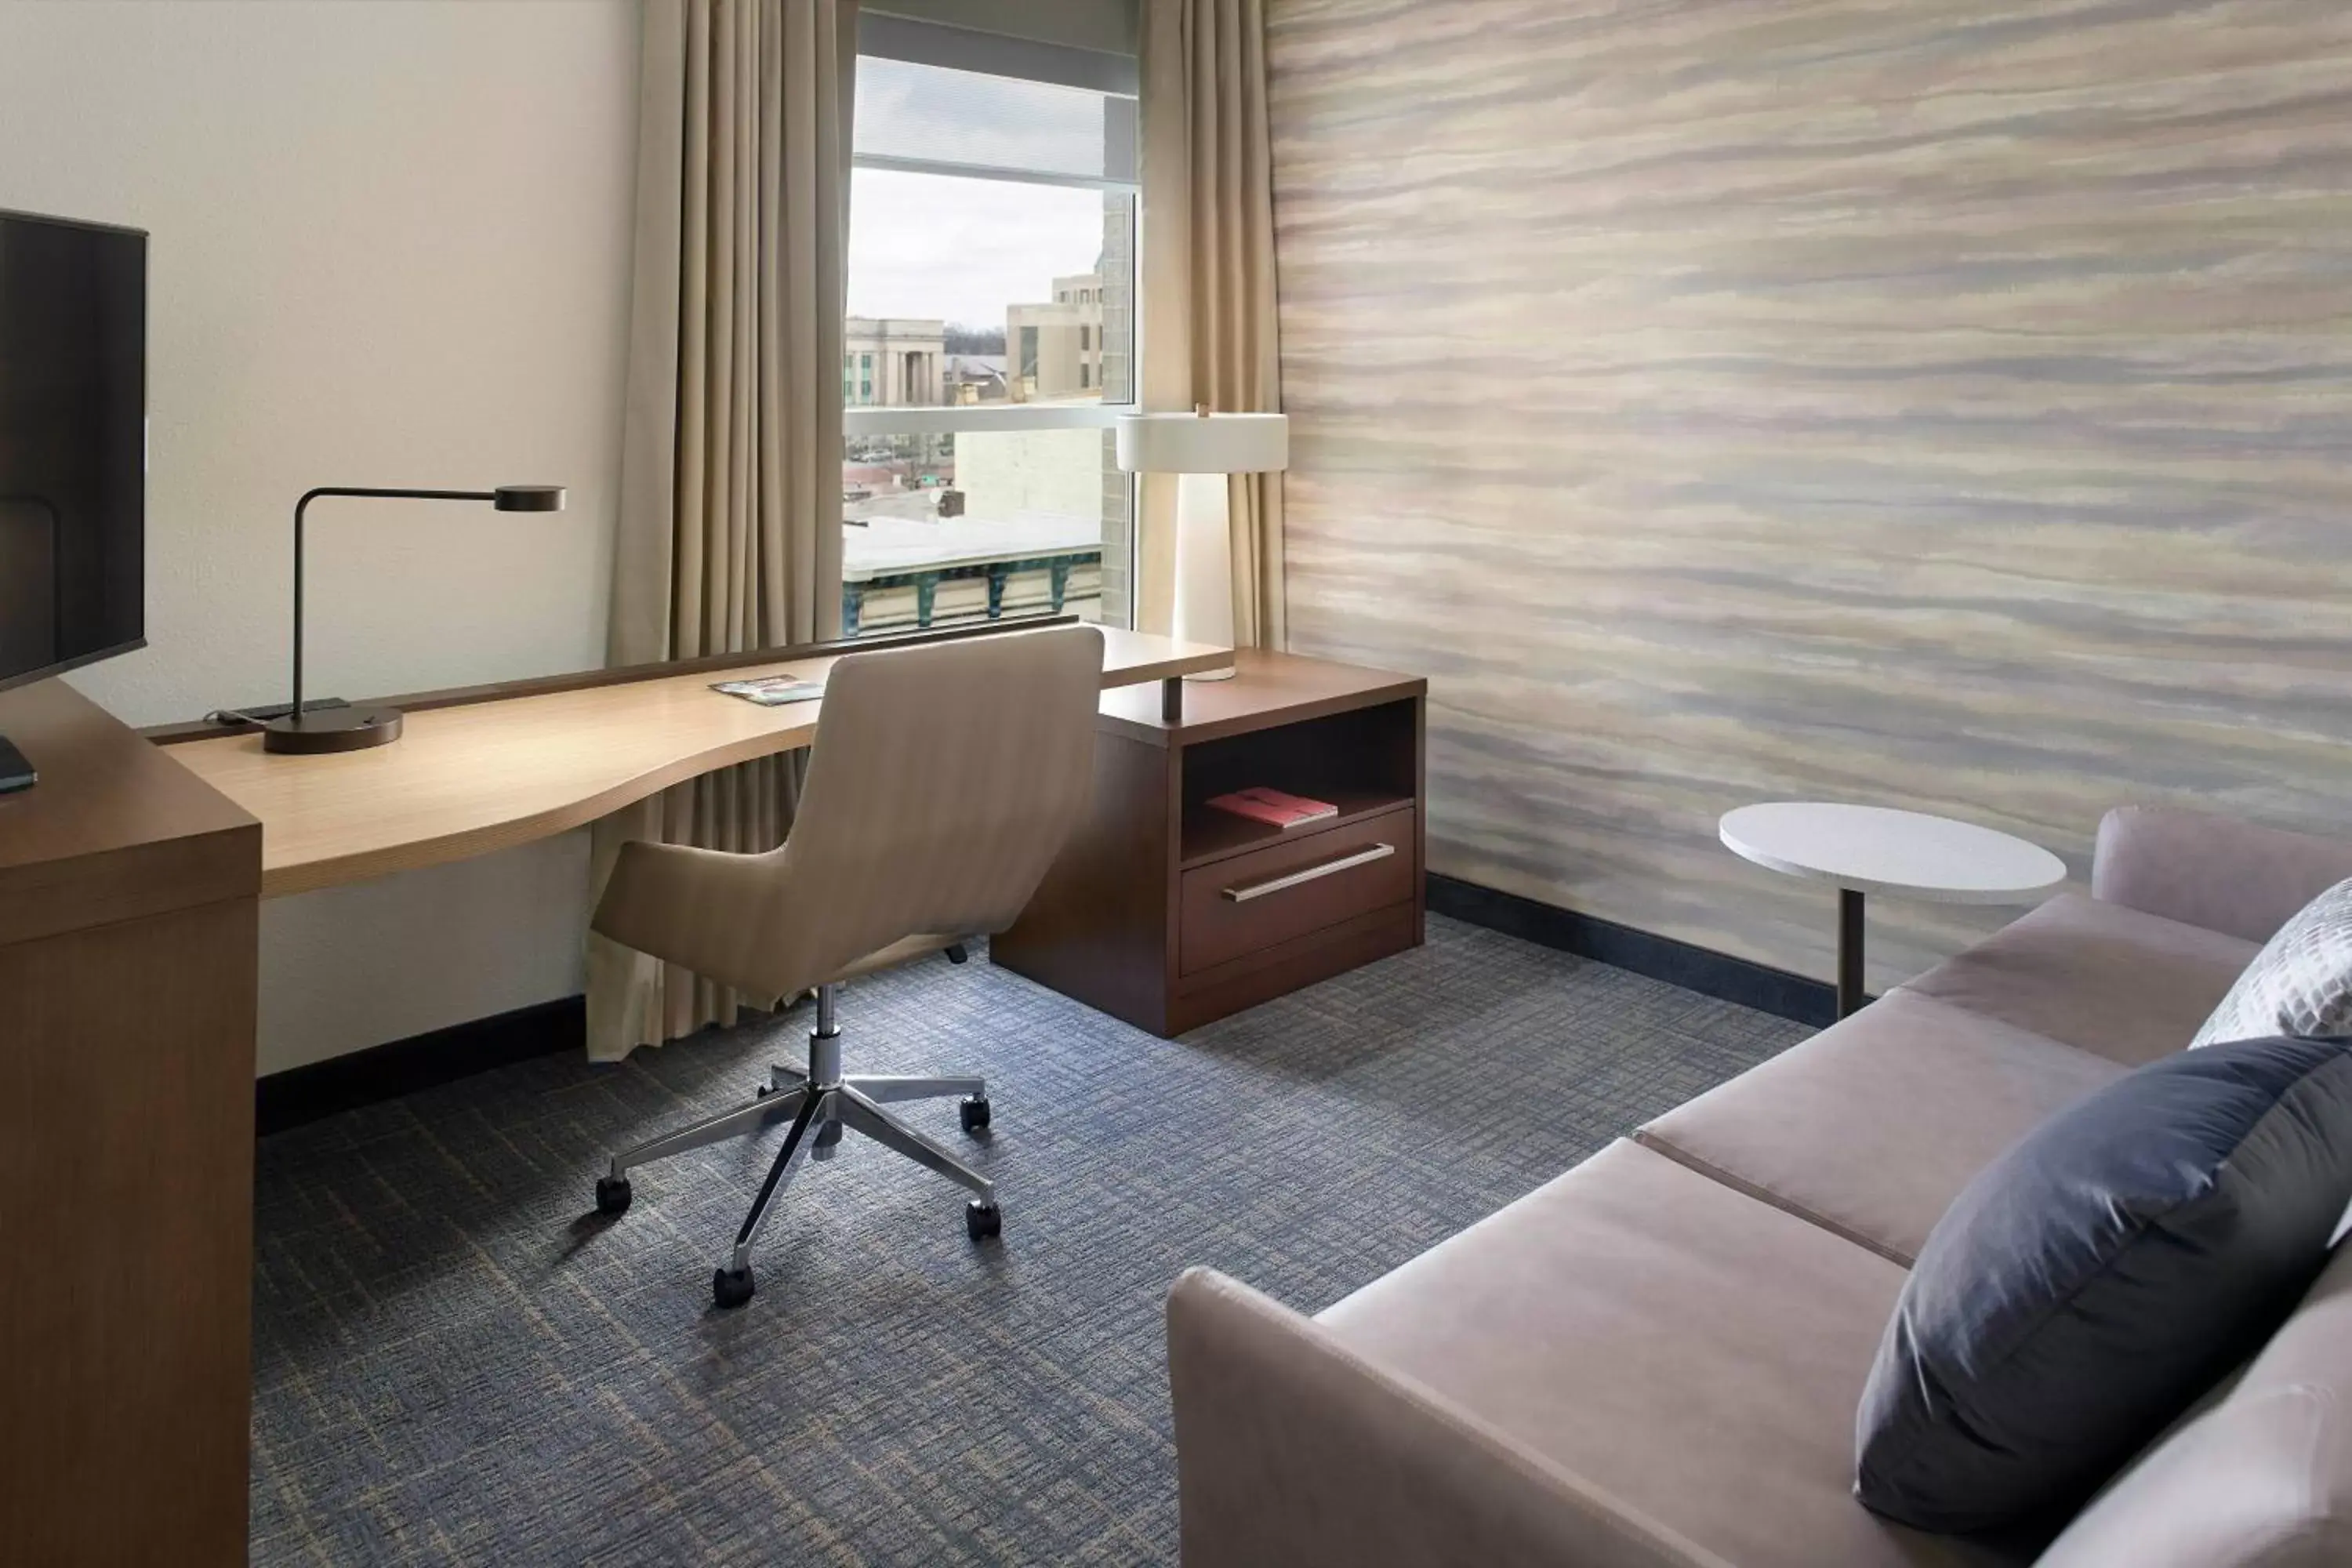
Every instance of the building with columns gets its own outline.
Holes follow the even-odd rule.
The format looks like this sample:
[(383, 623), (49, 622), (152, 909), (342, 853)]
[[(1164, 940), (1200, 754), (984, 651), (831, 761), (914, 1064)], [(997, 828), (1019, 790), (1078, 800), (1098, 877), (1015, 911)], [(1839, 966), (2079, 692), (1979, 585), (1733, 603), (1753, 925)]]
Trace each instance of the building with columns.
[(937, 406), (948, 402), (945, 378), (945, 322), (937, 319), (875, 318), (849, 317), (845, 323), (843, 374), (844, 400), (846, 406)]

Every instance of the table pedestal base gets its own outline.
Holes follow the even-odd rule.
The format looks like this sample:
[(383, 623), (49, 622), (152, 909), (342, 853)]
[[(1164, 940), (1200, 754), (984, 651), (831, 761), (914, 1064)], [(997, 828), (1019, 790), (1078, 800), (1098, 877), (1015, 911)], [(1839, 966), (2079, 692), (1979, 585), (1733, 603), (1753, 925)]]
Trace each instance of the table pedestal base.
[(1864, 985), (1864, 895), (1856, 889), (1840, 889), (1839, 895), (1838, 954), (1836, 990), (1838, 1017), (1843, 1019), (1860, 1009), (1867, 1000)]

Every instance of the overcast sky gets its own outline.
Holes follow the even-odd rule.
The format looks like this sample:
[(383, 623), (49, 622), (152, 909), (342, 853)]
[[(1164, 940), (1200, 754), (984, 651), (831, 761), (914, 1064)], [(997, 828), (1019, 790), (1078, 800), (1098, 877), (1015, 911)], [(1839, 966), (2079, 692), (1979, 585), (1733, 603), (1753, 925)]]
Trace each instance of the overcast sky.
[[(1050, 301), (1052, 278), (1091, 271), (1101, 248), (1104, 195), (1097, 190), (859, 168), (853, 175), (847, 309), (852, 315), (934, 317), (961, 325), (1002, 329), (1008, 304)], [(1104, 173), (1107, 104), (1101, 93), (862, 56), (856, 83), (856, 133), (857, 153), (948, 163), (1097, 176)]]
[(957, 324), (1002, 329), (1007, 304), (1050, 301), (1052, 278), (1092, 270), (1101, 248), (1104, 196), (1095, 190), (862, 169), (853, 173), (848, 279), (848, 313), (858, 316), (937, 317)]

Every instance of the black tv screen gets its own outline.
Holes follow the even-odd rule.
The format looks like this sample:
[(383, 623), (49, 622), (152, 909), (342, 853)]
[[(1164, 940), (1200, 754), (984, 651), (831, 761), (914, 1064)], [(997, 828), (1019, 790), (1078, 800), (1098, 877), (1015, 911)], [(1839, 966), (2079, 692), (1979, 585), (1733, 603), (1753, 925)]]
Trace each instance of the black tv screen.
[(143, 645), (144, 631), (146, 236), (135, 230), (0, 212), (0, 689)]

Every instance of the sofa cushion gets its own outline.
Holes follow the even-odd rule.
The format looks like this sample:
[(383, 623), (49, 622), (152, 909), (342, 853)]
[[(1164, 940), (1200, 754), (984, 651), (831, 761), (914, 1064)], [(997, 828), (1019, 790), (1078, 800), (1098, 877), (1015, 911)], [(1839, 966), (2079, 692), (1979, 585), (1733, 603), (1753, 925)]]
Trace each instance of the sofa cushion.
[(2127, 1072), (2116, 1062), (1900, 989), (1832, 1027), (1652, 1121), (1635, 1135), (1643, 1144), (1908, 1266), (1951, 1201), (1978, 1173), (2043, 1120)]
[(1906, 1277), (1897, 1265), (1638, 1145), (1624, 1142), (1327, 1310), (1318, 1320), (1349, 1350), (1424, 1385), (1669, 1531), (1744, 1568), (1974, 1564), (2030, 1561), (2030, 1553), (1924, 1535), (1871, 1515), (1851, 1497), (1853, 1413), (1880, 1332)]
[(2308, 1037), (2352, 1034), (2352, 879), (2330, 888), (2293, 917), (2265, 943), (2192, 1040), (2192, 1048), (2224, 1041), (2283, 1035)]
[(2041, 1561), (2042, 1568), (2336, 1568), (2352, 1561), (2352, 1247), (2339, 1246), (2319, 1280), (2234, 1384), (2159, 1439), (2074, 1521)]
[(2315, 1280), (2352, 1192), (2352, 1053), (2335, 1042), (2282, 1038), (2226, 1044), (2152, 1064), (2121, 1079), (2038, 1128), (1967, 1186), (1928, 1239), (1889, 1322), (1859, 1411), (1857, 1496), (1870, 1508), (1926, 1530), (1978, 1531), (2072, 1509), (2226, 1372), (2258, 1349)]
[(2061, 894), (1975, 946), (1910, 983), (1906, 989), (2135, 1067), (2184, 1048), (2259, 950), (2252, 942), (2074, 894)]

